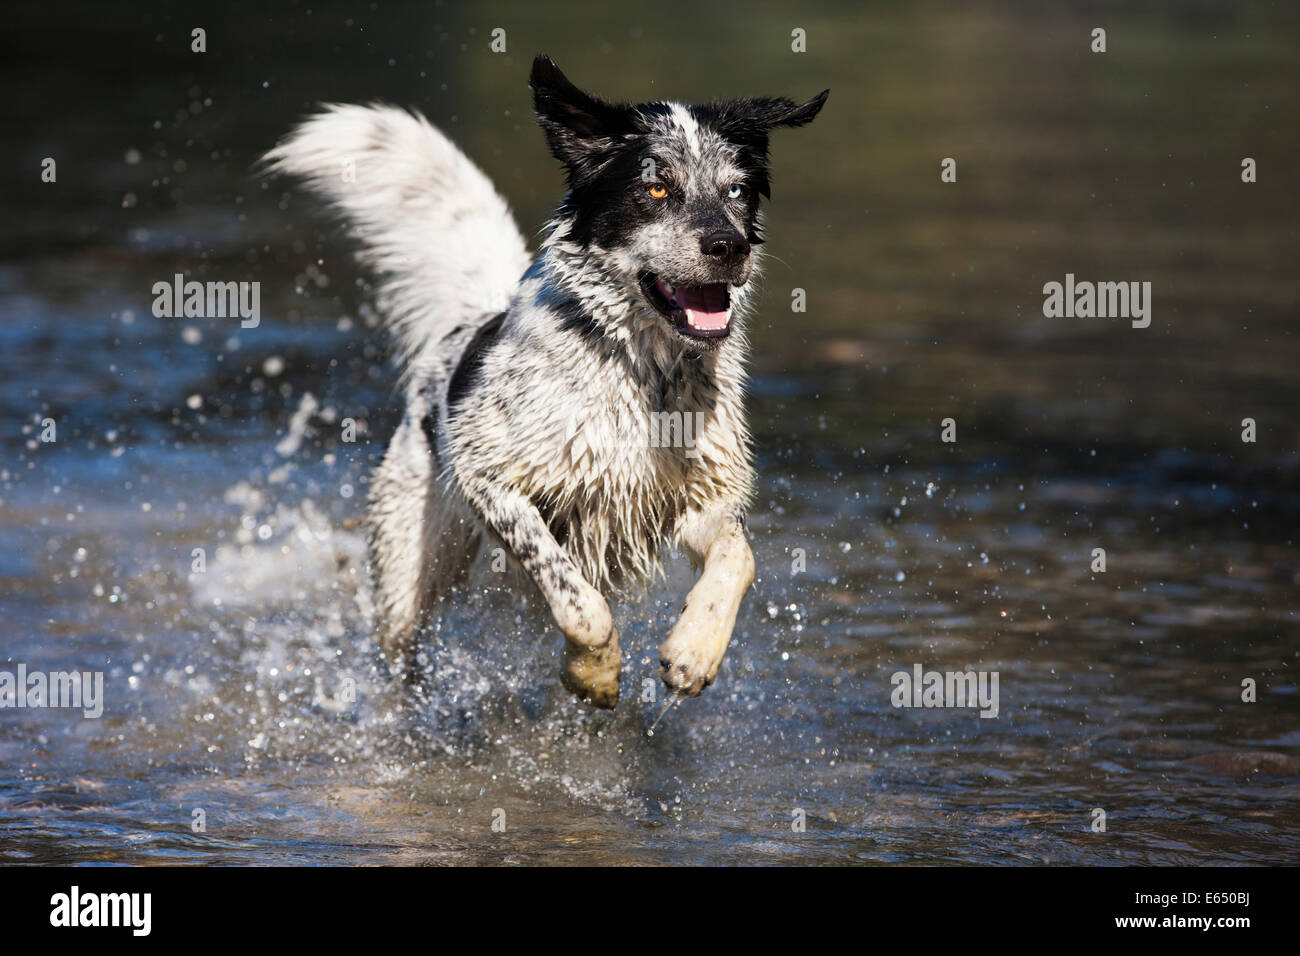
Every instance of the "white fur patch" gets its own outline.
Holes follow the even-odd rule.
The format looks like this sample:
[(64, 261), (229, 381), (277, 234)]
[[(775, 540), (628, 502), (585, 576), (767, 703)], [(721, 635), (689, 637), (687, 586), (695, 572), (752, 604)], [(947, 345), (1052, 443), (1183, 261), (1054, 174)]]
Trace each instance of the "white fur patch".
[(687, 147), (690, 153), (689, 160), (698, 161), (702, 155), (702, 148), (701, 131), (699, 125), (686, 107), (677, 103), (668, 103), (670, 114), (674, 122), (684, 134)]
[(507, 204), (484, 175), (454, 144), (422, 117), (395, 108), (331, 105), (305, 121), (264, 158), (273, 171), (295, 175), (332, 204), (353, 227), (362, 244), (360, 257), (379, 277), (382, 311), (410, 368), (429, 358), (424, 353), (459, 323), (505, 311), (530, 258)]

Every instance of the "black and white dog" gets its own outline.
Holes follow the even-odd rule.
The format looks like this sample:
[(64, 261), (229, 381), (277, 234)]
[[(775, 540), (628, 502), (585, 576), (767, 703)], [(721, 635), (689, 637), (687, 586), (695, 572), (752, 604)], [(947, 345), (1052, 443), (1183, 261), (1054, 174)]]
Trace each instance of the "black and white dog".
[(531, 258), (509, 210), (483, 173), (422, 117), (387, 107), (331, 106), (306, 121), (266, 157), (273, 170), (300, 177), (350, 221), (361, 242), (361, 258), (378, 274), (382, 309), (399, 342), (406, 368), (406, 413), (371, 484), (369, 524), (383, 648), (409, 674), (420, 630), (467, 573), (481, 548), (503, 548), (538, 587), (565, 638), (564, 683), (582, 698), (604, 708), (617, 703), (621, 662), (619, 639), (603, 592), (639, 586), (661, 571), (660, 553), (666, 542), (683, 548), (702, 572), (660, 653), (664, 683), (678, 694), (697, 695), (715, 679), (755, 566), (743, 529), (754, 480), (743, 401), (747, 347), (743, 324), (761, 243), (760, 197), (769, 196), (768, 135), (773, 128), (802, 126), (819, 114), (828, 92), (800, 105), (786, 99), (744, 98), (699, 107), (660, 102), (633, 106), (610, 103), (576, 89), (548, 57), (539, 56), (530, 73), (535, 107), (551, 151), (567, 170), (569, 190), (546, 229), (539, 253)]

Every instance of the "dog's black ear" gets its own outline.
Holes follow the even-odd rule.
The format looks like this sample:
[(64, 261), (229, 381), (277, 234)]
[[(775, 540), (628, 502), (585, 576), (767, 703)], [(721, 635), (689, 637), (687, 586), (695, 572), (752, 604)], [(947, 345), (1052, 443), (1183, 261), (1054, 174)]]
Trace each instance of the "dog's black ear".
[(725, 134), (743, 138), (760, 134), (764, 135), (772, 129), (778, 127), (796, 127), (806, 125), (818, 115), (829, 94), (829, 90), (825, 90), (804, 104), (797, 104), (788, 98), (745, 98), (728, 101), (719, 106), (717, 124)]
[(805, 125), (817, 117), (829, 95), (830, 89), (826, 89), (805, 103), (798, 106), (792, 111), (781, 117), (774, 125), (795, 127)]
[(742, 159), (750, 168), (750, 175), (759, 194), (765, 197), (771, 196), (768, 168), (768, 135), (773, 128), (785, 126), (794, 127), (806, 125), (817, 116), (829, 94), (829, 90), (825, 90), (804, 104), (798, 104), (786, 98), (745, 98), (726, 101), (711, 107), (711, 124), (726, 138), (740, 147)]
[(635, 131), (632, 110), (624, 105), (610, 103), (580, 90), (571, 83), (547, 55), (538, 55), (533, 63), (529, 82), (534, 92), (534, 107), (551, 151), (568, 169), (573, 180), (578, 181), (601, 166), (618, 145), (622, 137)]

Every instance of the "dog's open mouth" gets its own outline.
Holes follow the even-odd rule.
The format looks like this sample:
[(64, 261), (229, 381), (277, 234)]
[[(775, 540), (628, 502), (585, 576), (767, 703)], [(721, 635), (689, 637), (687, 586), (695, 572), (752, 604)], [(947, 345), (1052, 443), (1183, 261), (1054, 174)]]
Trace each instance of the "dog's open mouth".
[(675, 286), (658, 276), (647, 274), (640, 280), (646, 296), (659, 312), (670, 320), (677, 332), (688, 337), (702, 339), (718, 339), (727, 336), (730, 330), (730, 296), (728, 287), (724, 282), (700, 286)]

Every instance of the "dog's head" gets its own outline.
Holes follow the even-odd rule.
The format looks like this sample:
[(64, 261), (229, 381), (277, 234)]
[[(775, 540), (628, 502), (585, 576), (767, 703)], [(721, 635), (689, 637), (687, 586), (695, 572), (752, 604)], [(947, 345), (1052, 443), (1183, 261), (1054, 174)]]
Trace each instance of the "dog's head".
[(618, 278), (632, 285), (677, 336), (698, 348), (711, 348), (730, 333), (732, 296), (748, 282), (754, 267), (754, 247), (761, 242), (759, 200), (769, 195), (768, 136), (773, 128), (802, 126), (818, 115), (829, 90), (801, 105), (787, 99), (745, 98), (696, 107), (660, 102), (637, 105), (613, 104), (575, 88), (547, 56), (537, 56), (530, 76), (536, 111), (551, 151), (566, 167), (570, 189), (559, 214), (567, 227), (564, 239), (586, 250), (601, 249), (605, 263), (623, 274)]

